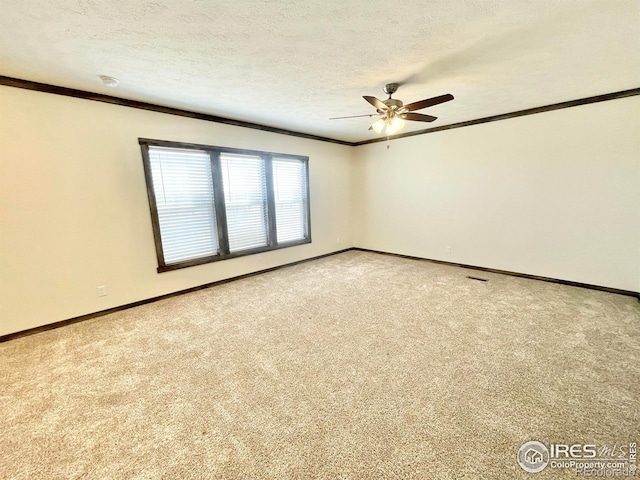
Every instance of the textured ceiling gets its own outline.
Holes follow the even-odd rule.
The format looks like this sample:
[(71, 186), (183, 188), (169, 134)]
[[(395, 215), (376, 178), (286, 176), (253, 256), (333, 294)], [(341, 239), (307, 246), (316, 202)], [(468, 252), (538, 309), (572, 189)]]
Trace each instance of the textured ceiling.
[[(355, 1), (335, 0), (311, 1), (294, 0), (232, 1), (202, 0), (3, 0), (0, 18), (0, 75), (13, 77), (155, 103), (349, 141), (359, 141), (377, 137), (369, 128), (369, 118), (328, 121), (328, 117), (372, 113), (374, 109), (361, 98), (363, 94), (385, 98), (381, 88), (386, 82), (404, 82), (395, 97), (407, 103), (450, 92), (456, 100), (420, 111), (440, 117), (434, 123), (408, 123), (404, 131), (433, 127), (640, 86), (640, 2), (636, 0), (445, 0), (393, 2), (378, 0)], [(98, 78), (100, 74), (115, 76), (122, 82), (116, 90), (105, 87)]]

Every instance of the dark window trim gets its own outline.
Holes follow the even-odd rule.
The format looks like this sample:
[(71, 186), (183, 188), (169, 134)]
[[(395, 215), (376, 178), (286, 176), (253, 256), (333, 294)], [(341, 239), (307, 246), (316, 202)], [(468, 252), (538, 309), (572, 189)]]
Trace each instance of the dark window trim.
[(267, 252), (295, 246), (311, 243), (311, 238), (307, 239), (284, 243), (276, 246), (268, 246), (245, 250), (239, 252), (223, 255), (219, 255), (201, 258), (170, 265), (160, 266), (157, 268), (157, 272), (160, 273), (216, 262), (235, 258)]
[[(229, 252), (228, 230), (226, 212), (226, 204), (224, 196), (217, 193), (223, 191), (222, 172), (219, 151), (211, 151), (210, 155), (212, 166), (212, 176), (214, 192), (214, 207), (218, 237), (219, 252)], [(221, 256), (219, 254), (214, 257), (213, 261)]]
[(310, 240), (311, 238), (311, 213), (310, 204), (311, 206), (310, 197), (310, 185), (309, 164), (308, 160), (305, 164), (305, 173), (307, 181), (306, 184), (307, 208), (307, 234)]
[(273, 181), (273, 173), (272, 162), (273, 158), (270, 154), (264, 156), (265, 164), (265, 177), (267, 192), (267, 204), (266, 206), (268, 218), (268, 246), (277, 246), (277, 230), (275, 210), (275, 197)]
[[(138, 142), (141, 148), (145, 178), (158, 265), (157, 272), (160, 273), (250, 255), (306, 244), (312, 243), (311, 230), (310, 186), (309, 171), (309, 157), (298, 155), (189, 143), (139, 138)], [(206, 151), (210, 156), (214, 189), (214, 197), (219, 254), (185, 261), (173, 264), (166, 264), (162, 244), (161, 234), (149, 155), (150, 146), (188, 149)], [(264, 159), (267, 191), (268, 235), (266, 246), (230, 253), (229, 248), (225, 201), (224, 195), (220, 194), (223, 190), (220, 160), (220, 153), (227, 153), (258, 156)], [(272, 161), (274, 157), (302, 161), (304, 166), (306, 178), (306, 196), (307, 202), (306, 223), (307, 235), (304, 239), (287, 242), (277, 243), (277, 232), (275, 210), (275, 199), (273, 179)]]
[(152, 224), (157, 261), (158, 265), (160, 266), (165, 264), (163, 248), (161, 240), (158, 214), (155, 191), (153, 186), (153, 182), (148, 151), (148, 144), (146, 149), (142, 143), (141, 148), (143, 161), (145, 180), (146, 185)]

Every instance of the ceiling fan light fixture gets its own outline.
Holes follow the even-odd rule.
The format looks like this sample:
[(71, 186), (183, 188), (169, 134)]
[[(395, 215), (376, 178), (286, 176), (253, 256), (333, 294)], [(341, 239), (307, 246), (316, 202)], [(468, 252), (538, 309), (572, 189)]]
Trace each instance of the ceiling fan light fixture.
[(405, 122), (406, 121), (401, 118), (397, 116), (396, 116), (389, 120), (386, 131), (388, 135), (392, 135), (399, 131), (404, 126)]
[(363, 96), (363, 99), (376, 109), (376, 113), (368, 115), (357, 115), (329, 118), (332, 119), (337, 119), (363, 117), (367, 116), (380, 118), (369, 127), (369, 130), (373, 130), (378, 134), (384, 132), (387, 136), (394, 135), (404, 127), (405, 121), (426, 122), (433, 122), (438, 118), (428, 114), (414, 113), (414, 111), (447, 102), (454, 99), (453, 95), (447, 94), (429, 98), (416, 102), (405, 105), (402, 101), (392, 98), (391, 95), (396, 92), (400, 84), (396, 83), (385, 84), (384, 92), (388, 94), (389, 98), (383, 101), (371, 96)]
[(384, 118), (380, 118), (380, 119), (373, 123), (372, 126), (373, 130), (378, 134), (382, 132), (386, 125), (386, 119)]

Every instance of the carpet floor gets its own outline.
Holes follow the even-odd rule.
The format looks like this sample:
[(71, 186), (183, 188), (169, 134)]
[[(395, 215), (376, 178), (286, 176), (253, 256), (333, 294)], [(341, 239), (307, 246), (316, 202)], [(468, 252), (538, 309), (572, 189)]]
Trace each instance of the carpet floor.
[[(526, 473), (515, 460), (523, 442), (620, 444), (640, 440), (640, 304), (636, 298), (365, 252), (350, 251), (0, 344), (0, 479), (488, 479), (575, 478), (575, 472), (548, 468), (537, 474)], [(467, 275), (485, 278), (487, 282), (468, 279)]]

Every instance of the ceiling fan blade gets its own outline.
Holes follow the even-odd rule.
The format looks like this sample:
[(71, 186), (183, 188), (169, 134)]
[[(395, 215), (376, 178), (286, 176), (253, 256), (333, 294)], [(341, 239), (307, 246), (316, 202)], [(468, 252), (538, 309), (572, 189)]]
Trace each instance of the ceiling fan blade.
[(454, 99), (453, 95), (449, 94), (439, 96), (435, 97), (412, 103), (404, 106), (407, 111), (411, 111), (418, 110), (431, 106), (446, 102)]
[(434, 121), (438, 118), (434, 116), (415, 113), (407, 113), (401, 116), (407, 120), (413, 121), (430, 122)]
[(381, 110), (385, 110), (388, 108), (387, 107), (383, 102), (376, 98), (371, 96), (363, 96), (364, 99), (375, 107), (376, 109)]
[(375, 115), (376, 114), (367, 114), (363, 115), (347, 116), (338, 117), (335, 117), (329, 118), (330, 120), (337, 119), (357, 118), (360, 117), (371, 117)]

